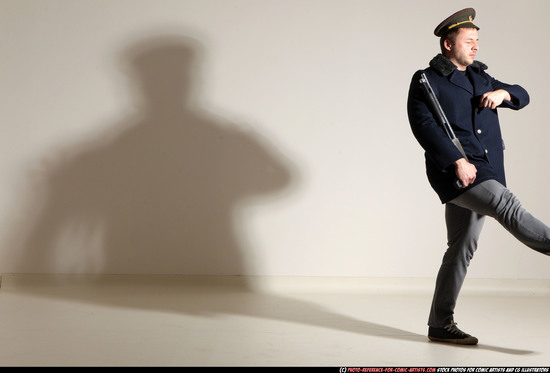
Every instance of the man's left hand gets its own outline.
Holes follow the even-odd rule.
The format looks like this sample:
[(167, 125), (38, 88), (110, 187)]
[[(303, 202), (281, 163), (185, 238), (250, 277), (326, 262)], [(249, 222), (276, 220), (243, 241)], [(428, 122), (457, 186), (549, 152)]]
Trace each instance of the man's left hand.
[(501, 105), (503, 101), (511, 101), (511, 96), (506, 90), (500, 89), (495, 91), (487, 92), (481, 96), (479, 107), (486, 107), (492, 109), (494, 109)]

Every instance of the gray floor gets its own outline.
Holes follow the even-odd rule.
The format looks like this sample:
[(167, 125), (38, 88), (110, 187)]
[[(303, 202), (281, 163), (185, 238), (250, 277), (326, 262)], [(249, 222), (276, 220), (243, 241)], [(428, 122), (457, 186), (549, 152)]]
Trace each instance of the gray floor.
[(547, 314), (550, 303), (550, 285), (549, 281), (527, 282), (466, 282), (456, 316), (459, 327), (480, 338), (480, 345), (472, 347), (459, 347), (430, 342), (426, 338), (426, 318), (431, 296), (431, 280), (317, 279), (280, 278), (273, 282), (238, 277), (132, 276), (71, 276), (3, 275), (0, 293), (0, 366), (316, 366), (379, 367), (428, 366), (442, 367), (537, 367), (550, 365), (550, 319)]

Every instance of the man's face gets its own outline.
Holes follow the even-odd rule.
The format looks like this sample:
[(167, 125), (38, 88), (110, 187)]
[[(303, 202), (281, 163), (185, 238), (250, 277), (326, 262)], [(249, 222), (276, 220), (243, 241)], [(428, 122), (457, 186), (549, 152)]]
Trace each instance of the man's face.
[(467, 66), (471, 65), (474, 61), (478, 47), (478, 31), (474, 28), (460, 28), (455, 41), (453, 44), (450, 40), (445, 40), (445, 48), (448, 52), (446, 54), (450, 61), (454, 63), (459, 70), (465, 70)]

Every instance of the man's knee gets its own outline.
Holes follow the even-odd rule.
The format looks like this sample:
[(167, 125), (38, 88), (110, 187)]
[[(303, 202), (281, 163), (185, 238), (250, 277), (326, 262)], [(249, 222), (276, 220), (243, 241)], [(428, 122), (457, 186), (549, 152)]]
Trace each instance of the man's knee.
[(502, 224), (506, 226), (512, 224), (520, 219), (523, 213), (523, 209), (521, 203), (513, 193), (509, 189), (504, 189), (502, 193), (498, 202), (495, 207), (495, 218)]

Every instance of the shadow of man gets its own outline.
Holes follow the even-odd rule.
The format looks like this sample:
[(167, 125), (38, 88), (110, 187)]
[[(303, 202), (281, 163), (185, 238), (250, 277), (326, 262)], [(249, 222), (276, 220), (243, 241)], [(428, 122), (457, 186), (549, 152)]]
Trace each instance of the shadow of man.
[(165, 36), (143, 41), (127, 49), (122, 58), (135, 97), (136, 113), (109, 128), (108, 132), (85, 143), (76, 144), (48, 162), (34, 189), (46, 190), (42, 209), (30, 220), (35, 222), (21, 249), (17, 272), (212, 274), (239, 275), (246, 273), (252, 253), (238, 236), (240, 229), (237, 217), (239, 202), (249, 197), (279, 192), (288, 187), (292, 179), (287, 162), (264, 138), (203, 110), (196, 102), (197, 71), (202, 50), (198, 42), (182, 36)]

